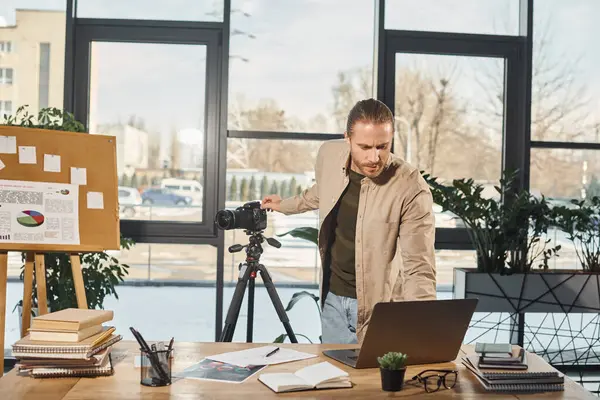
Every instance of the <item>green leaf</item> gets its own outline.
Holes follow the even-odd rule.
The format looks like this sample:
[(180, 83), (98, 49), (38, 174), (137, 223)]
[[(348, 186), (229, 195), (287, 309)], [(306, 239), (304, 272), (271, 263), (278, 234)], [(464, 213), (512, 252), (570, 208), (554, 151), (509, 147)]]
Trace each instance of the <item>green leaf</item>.
[[(289, 336), (286, 334), (282, 334), (275, 339), (273, 343), (284, 343), (285, 339)], [(301, 337), (305, 338), (308, 342), (312, 344), (313, 342), (312, 340), (305, 335), (301, 334), (295, 333), (296, 337)], [(319, 338), (321, 339), (321, 335)]]
[(312, 298), (316, 303), (318, 306), (319, 302), (319, 297), (313, 294), (306, 291), (300, 291), (302, 292), (298, 292), (294, 293), (292, 297), (288, 303), (285, 310), (290, 311), (294, 306), (299, 301), (303, 298), (306, 297)]
[(300, 238), (311, 242), (318, 245), (318, 229), (311, 227), (300, 227), (276, 236), (282, 237), (288, 235), (288, 234), (296, 238)]
[(273, 342), (274, 343), (284, 343), (284, 341), (287, 336), (286, 334), (282, 334), (276, 338), (275, 339)]

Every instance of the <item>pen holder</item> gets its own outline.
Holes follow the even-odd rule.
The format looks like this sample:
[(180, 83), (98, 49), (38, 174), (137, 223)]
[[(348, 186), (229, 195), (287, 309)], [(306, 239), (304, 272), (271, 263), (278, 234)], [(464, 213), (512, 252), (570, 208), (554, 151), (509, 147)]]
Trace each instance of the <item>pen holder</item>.
[(154, 387), (167, 386), (171, 384), (171, 379), (172, 359), (168, 350), (152, 351), (149, 353), (141, 349), (141, 371), (140, 382), (142, 385)]

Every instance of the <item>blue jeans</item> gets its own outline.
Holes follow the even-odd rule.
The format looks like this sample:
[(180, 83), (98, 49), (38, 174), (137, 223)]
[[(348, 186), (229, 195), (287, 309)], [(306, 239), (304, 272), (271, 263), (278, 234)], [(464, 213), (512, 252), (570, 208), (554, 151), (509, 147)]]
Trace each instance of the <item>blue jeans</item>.
[(330, 292), (326, 296), (321, 316), (322, 328), (322, 343), (337, 344), (354, 344), (358, 343), (356, 332), (357, 318), (357, 299), (338, 296)]

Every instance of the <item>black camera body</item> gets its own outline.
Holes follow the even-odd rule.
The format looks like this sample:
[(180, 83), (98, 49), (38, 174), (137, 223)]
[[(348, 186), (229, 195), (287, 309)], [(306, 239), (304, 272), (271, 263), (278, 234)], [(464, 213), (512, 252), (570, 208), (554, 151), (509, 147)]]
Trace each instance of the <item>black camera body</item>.
[(223, 230), (238, 229), (242, 229), (255, 232), (265, 230), (267, 226), (267, 211), (260, 208), (261, 203), (257, 201), (248, 202), (234, 210), (222, 210), (218, 211), (215, 217), (215, 222), (218, 228)]

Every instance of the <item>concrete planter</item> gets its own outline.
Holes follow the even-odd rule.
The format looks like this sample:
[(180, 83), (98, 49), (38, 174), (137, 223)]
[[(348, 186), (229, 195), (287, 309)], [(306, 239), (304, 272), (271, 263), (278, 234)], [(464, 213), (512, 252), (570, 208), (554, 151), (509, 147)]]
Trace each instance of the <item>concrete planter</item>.
[(476, 312), (538, 313), (600, 313), (600, 279), (598, 273), (572, 270), (559, 270), (537, 271), (507, 275), (492, 273), (479, 272), (475, 269), (457, 268), (454, 272), (454, 298), (479, 298)]

